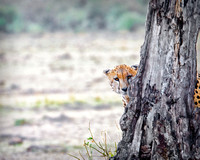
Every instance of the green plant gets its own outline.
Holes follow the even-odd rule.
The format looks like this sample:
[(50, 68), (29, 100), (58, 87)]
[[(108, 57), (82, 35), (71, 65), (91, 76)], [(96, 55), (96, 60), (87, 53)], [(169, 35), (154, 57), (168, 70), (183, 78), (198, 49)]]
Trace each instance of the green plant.
[(43, 99), (41, 99), (34, 102), (33, 105), (34, 108), (47, 107), (53, 107), (54, 108), (59, 107), (68, 103), (67, 101), (61, 100), (55, 100), (47, 98)]
[[(86, 155), (89, 160), (93, 160), (93, 155), (94, 151), (99, 154), (100, 157), (105, 157), (103, 158), (109, 159), (109, 158), (114, 156), (116, 154), (117, 146), (115, 141), (114, 148), (115, 148), (114, 151), (112, 149), (113, 147), (108, 145), (107, 142), (107, 135), (105, 131), (103, 134), (103, 138), (104, 136), (103, 143), (99, 142), (96, 141), (94, 137), (91, 129), (90, 125), (89, 123), (89, 128), (88, 128), (90, 133), (90, 137), (85, 140), (84, 139), (84, 143), (83, 145), (85, 149)], [(69, 154), (68, 155), (76, 159), (81, 160), (79, 157)], [(83, 156), (80, 151), (79, 153), (80, 157), (84, 160), (85, 160), (84, 156)]]
[(27, 25), (26, 31), (28, 32), (35, 33), (41, 33), (45, 30), (42, 26), (41, 24), (37, 23), (29, 22)]
[(24, 24), (21, 16), (14, 7), (10, 6), (0, 6), (0, 29), (1, 31), (10, 32), (19, 32), (23, 30), (24, 28), (23, 24)]
[(129, 31), (138, 26), (139, 25), (144, 24), (145, 22), (145, 16), (139, 14), (134, 12), (126, 12), (124, 13), (118, 18), (116, 22), (116, 26), (117, 30), (129, 30)]
[(25, 119), (18, 119), (16, 120), (15, 121), (14, 125), (16, 126), (20, 126), (31, 123), (27, 120)]
[(126, 9), (121, 5), (117, 5), (117, 4), (115, 5), (109, 9), (106, 15), (106, 20), (107, 28), (111, 30), (114, 30), (118, 29), (116, 27), (116, 23), (121, 15), (125, 12), (126, 12)]
[(88, 14), (87, 10), (85, 10), (82, 8), (70, 8), (69, 10), (60, 12), (57, 16), (58, 21), (59, 21), (61, 26), (65, 29), (69, 29), (67, 30), (73, 29), (74, 31), (76, 30), (80, 30), (84, 29), (85, 23), (86, 21), (87, 23), (87, 18)]

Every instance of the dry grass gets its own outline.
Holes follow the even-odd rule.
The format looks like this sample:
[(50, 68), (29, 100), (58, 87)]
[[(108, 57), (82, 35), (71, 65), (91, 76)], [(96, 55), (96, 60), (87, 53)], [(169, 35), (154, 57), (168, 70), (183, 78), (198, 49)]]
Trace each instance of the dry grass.
[[(1, 34), (0, 55), (0, 98), (1, 102), (0, 111), (0, 141), (0, 159), (30, 159), (66, 159), (70, 158), (64, 153), (27, 152), (28, 148), (33, 145), (40, 146), (61, 146), (66, 149), (68, 153), (77, 154), (77, 148), (83, 147), (83, 140), (89, 137), (88, 128), (89, 121), (92, 129), (97, 141), (101, 141), (101, 132), (106, 131), (109, 135), (107, 143), (118, 142), (121, 136), (121, 131), (116, 127), (123, 112), (122, 102), (120, 96), (112, 92), (108, 82), (101, 71), (107, 68), (111, 68), (116, 65), (124, 63), (131, 65), (139, 63), (139, 52), (142, 41), (143, 32), (139, 31), (136, 33), (121, 33), (117, 34), (107, 33), (83, 33), (79, 34), (67, 33), (60, 33), (37, 35), (20, 34), (12, 35)], [(17, 136), (23, 138), (23, 142), (21, 145), (13, 146), (7, 143)], [(16, 122), (21, 122), (21, 120), (29, 123), (22, 123), (15, 125)]]

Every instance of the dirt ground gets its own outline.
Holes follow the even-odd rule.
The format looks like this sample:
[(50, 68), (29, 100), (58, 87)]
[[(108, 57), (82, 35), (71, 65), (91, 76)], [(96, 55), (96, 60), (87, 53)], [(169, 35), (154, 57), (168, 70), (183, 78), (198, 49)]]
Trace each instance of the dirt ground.
[[(108, 145), (113, 151), (115, 142), (119, 142), (121, 135), (121, 131), (119, 125), (119, 121), (124, 109), (121, 101), (121, 97), (112, 91), (107, 80), (102, 71), (107, 68), (111, 68), (119, 64), (126, 64), (130, 65), (139, 63), (139, 54), (140, 48), (143, 42), (144, 34), (142, 29), (132, 33), (65, 33), (49, 33), (33, 35), (27, 34), (0, 34), (0, 133), (0, 160), (34, 160), (39, 159), (44, 160), (75, 159), (68, 156), (67, 153), (76, 155), (80, 150), (84, 155), (83, 143), (90, 135), (88, 128), (90, 123), (92, 131), (96, 140), (102, 143), (106, 132)], [(102, 159), (95, 156), (94, 159)]]

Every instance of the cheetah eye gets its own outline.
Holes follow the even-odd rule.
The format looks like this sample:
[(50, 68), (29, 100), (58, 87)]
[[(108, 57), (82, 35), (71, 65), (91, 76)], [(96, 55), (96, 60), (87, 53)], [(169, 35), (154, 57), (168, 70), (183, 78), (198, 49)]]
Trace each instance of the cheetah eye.
[(133, 75), (128, 75), (127, 77), (128, 81), (132, 76)]
[(119, 81), (119, 78), (117, 77), (113, 79), (116, 81)]

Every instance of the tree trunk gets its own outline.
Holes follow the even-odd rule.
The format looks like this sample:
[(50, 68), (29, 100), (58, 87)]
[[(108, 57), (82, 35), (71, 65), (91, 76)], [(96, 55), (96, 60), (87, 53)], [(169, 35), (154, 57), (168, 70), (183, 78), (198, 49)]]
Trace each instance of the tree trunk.
[(198, 35), (197, 44), (197, 70), (199, 74), (200, 72), (200, 34)]
[(145, 41), (141, 49), (141, 59), (137, 75), (133, 78), (129, 89), (130, 103), (126, 106), (125, 111), (120, 120), (120, 125), (123, 133), (122, 138), (118, 145), (117, 155), (109, 160), (156, 159), (160, 160), (165, 159), (190, 160), (200, 159), (200, 108), (194, 108), (193, 95), (195, 86), (197, 62), (196, 57), (196, 44), (198, 33), (200, 26), (200, 0), (151, 0), (149, 4), (146, 26), (146, 30)]

